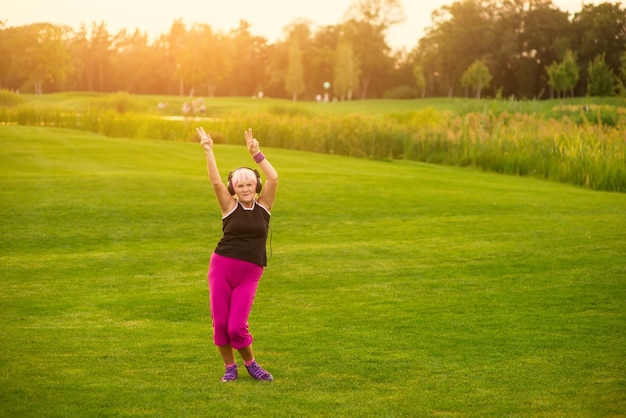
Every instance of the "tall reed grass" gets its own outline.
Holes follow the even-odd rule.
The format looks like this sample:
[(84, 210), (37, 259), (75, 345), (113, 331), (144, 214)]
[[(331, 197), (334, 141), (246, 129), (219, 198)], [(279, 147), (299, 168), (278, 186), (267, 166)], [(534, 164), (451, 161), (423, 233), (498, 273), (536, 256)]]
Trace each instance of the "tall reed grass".
[(252, 126), (265, 146), (374, 159), (402, 159), (459, 166), (471, 166), (490, 171), (506, 174), (538, 177), (603, 191), (626, 192), (626, 115), (614, 109), (560, 109), (553, 118), (543, 114), (500, 111), (492, 107), (462, 114), (428, 108), (399, 114), (363, 114), (333, 115), (300, 111), (236, 112), (217, 118), (171, 118), (143, 111), (144, 106), (134, 98), (118, 94), (111, 98), (103, 99), (80, 112), (48, 108), (35, 108), (26, 105), (0, 106), (0, 123), (65, 127), (93, 132), (113, 137), (144, 138), (195, 141), (195, 127), (203, 125), (218, 143), (240, 143), (243, 130)]

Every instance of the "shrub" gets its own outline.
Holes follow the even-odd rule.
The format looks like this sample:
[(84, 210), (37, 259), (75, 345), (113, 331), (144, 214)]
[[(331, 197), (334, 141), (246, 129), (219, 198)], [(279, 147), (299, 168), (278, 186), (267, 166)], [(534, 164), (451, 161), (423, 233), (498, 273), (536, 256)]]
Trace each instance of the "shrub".
[(109, 111), (114, 111), (120, 114), (124, 114), (134, 112), (144, 112), (147, 110), (147, 106), (145, 102), (139, 99), (135, 98), (127, 92), (117, 92), (117, 93), (94, 100), (92, 106), (99, 110), (104, 112)]
[(384, 99), (411, 99), (416, 98), (420, 95), (416, 89), (406, 85), (402, 85), (404, 86), (399, 86), (392, 89), (388, 90), (384, 93)]
[(7, 107), (16, 106), (23, 103), (24, 99), (17, 94), (7, 90), (2, 89), (4, 90), (0, 90), (0, 106)]

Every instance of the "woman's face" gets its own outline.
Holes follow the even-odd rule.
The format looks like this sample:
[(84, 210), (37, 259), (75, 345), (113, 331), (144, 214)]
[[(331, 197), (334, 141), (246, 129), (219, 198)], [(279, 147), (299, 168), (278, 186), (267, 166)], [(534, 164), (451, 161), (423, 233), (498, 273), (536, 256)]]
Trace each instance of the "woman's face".
[(250, 202), (254, 199), (255, 195), (256, 186), (256, 182), (248, 180), (244, 181), (238, 183), (235, 187), (235, 192), (239, 200), (243, 203)]
[(256, 192), (256, 178), (253, 179), (249, 178), (247, 179), (243, 179), (234, 186), (234, 190), (237, 197), (240, 202), (246, 206), (250, 206), (254, 200)]

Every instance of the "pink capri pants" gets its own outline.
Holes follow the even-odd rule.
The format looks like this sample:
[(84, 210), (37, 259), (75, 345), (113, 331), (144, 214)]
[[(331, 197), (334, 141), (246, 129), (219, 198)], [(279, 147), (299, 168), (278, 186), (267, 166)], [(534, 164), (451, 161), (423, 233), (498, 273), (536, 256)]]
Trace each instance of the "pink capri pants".
[(263, 267), (254, 263), (223, 256), (213, 253), (210, 260), (208, 275), (208, 281), (210, 297), (211, 313), (214, 331), (214, 343), (219, 346), (231, 345), (234, 349), (241, 349), (250, 345), (253, 341), (252, 335), (250, 334), (248, 320), (261, 276), (263, 272)]

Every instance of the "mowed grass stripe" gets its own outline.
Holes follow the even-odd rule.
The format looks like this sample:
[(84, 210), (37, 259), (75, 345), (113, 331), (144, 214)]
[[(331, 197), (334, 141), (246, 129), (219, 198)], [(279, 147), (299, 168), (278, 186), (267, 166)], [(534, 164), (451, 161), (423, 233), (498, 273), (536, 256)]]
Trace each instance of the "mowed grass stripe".
[[(218, 383), (222, 366), (212, 343), (206, 281), (207, 260), (221, 232), (220, 217), (207, 177), (202, 152), (198, 144), (112, 139), (68, 130), (2, 126), (0, 130), (0, 235), (0, 338), (0, 416), (425, 416), (446, 415), (469, 416), (537, 415), (594, 416), (620, 415), (626, 408), (626, 195), (594, 192), (533, 179), (494, 175), (470, 170), (403, 162), (380, 162), (274, 149), (263, 150), (282, 175), (272, 221), (272, 254), (250, 319), (258, 357), (277, 378), (273, 385), (260, 385), (245, 376), (230, 386)], [(224, 178), (233, 167), (252, 164), (244, 146), (219, 146), (215, 149)]]

